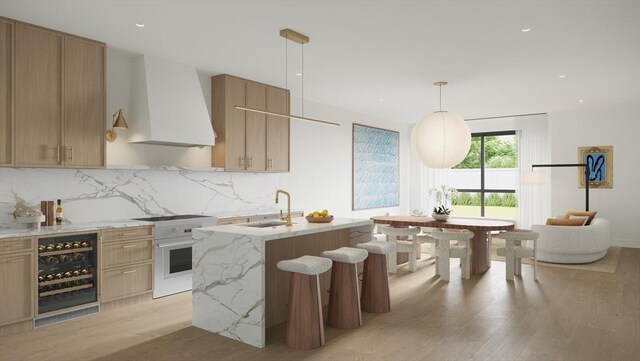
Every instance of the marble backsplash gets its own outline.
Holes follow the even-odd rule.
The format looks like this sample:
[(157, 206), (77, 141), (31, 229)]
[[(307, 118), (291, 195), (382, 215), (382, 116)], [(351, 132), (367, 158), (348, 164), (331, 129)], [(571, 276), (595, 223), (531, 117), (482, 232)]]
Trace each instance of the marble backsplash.
[(0, 168), (0, 227), (17, 227), (13, 214), (29, 208), (40, 209), (40, 200), (51, 200), (62, 199), (65, 217), (68, 222), (74, 223), (126, 219), (156, 215), (240, 213), (244, 211), (271, 210), (275, 208), (274, 197), (277, 186), (277, 174), (231, 173), (214, 170), (185, 169), (169, 167), (141, 168), (132, 169), (57, 169), (35, 168)]

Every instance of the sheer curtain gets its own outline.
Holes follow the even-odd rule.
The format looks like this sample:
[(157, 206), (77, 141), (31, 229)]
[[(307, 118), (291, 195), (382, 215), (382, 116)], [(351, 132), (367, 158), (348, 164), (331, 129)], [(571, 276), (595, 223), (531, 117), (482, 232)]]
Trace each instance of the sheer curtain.
[[(468, 123), (473, 133), (515, 130), (519, 140), (518, 166), (520, 171), (526, 171), (531, 170), (531, 164), (550, 163), (550, 155), (548, 131), (548, 119), (546, 114), (486, 119), (469, 121)], [(543, 224), (550, 215), (550, 179), (548, 175), (544, 185), (532, 185), (522, 184), (519, 179), (516, 193), (518, 197), (518, 215), (517, 226), (521, 228), (528, 228), (533, 224)], [(455, 184), (451, 178), (453, 174), (447, 169), (432, 169), (416, 161), (420, 169), (418, 178), (420, 193), (419, 200), (413, 204), (429, 214), (434, 206), (434, 201), (429, 192), (435, 186)]]

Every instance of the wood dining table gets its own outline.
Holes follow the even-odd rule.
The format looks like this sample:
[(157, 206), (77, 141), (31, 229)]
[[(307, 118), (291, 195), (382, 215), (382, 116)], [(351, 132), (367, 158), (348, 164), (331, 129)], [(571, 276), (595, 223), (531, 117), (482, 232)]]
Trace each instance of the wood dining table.
[(473, 232), (474, 236), (471, 240), (471, 275), (480, 275), (485, 273), (489, 269), (491, 264), (488, 255), (490, 251), (488, 240), (492, 231), (511, 230), (515, 229), (515, 224), (509, 221), (469, 218), (462, 218), (452, 217), (445, 221), (438, 221), (429, 216), (375, 216), (370, 219), (377, 224), (386, 224), (398, 228), (413, 226), (449, 229), (466, 229)]

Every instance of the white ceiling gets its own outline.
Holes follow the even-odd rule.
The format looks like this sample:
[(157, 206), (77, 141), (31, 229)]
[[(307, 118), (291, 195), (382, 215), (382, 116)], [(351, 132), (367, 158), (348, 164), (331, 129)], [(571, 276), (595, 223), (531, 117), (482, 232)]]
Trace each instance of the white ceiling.
[[(1, 0), (0, 15), (104, 41), (114, 48), (157, 56), (193, 66), (212, 73), (228, 73), (284, 87), (285, 70), (285, 40), (278, 35), (280, 29), (288, 27), (310, 36), (312, 41), (305, 46), (305, 98), (395, 121), (413, 123), (438, 107), (437, 89), (430, 84), (438, 80), (450, 81), (443, 93), (443, 108), (470, 118), (557, 111), (640, 101), (640, 1), (414, 1), (60, 1)], [(289, 84), (294, 96), (300, 96), (300, 77), (296, 77), (301, 62), (300, 45), (289, 43)], [(142, 29), (135, 26), (136, 21), (146, 24)], [(532, 27), (526, 34), (520, 30), (525, 27)]]

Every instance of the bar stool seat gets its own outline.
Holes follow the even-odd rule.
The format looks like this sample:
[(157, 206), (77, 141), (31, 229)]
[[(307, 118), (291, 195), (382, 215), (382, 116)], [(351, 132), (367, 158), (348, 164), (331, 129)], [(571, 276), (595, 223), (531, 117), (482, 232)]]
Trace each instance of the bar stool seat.
[(372, 242), (360, 243), (356, 247), (366, 250), (369, 254), (364, 263), (362, 287), (360, 298), (361, 304), (361, 309), (366, 312), (381, 313), (390, 311), (390, 299), (388, 277), (387, 259), (388, 255), (395, 257), (396, 247), (395, 242), (377, 241), (370, 241)]
[(322, 252), (321, 256), (331, 259), (333, 262), (333, 267), (331, 273), (331, 280), (329, 302), (327, 320), (328, 325), (335, 328), (346, 329), (355, 328), (362, 325), (362, 319), (360, 303), (360, 295), (358, 283), (358, 279), (357, 264), (363, 261), (367, 258), (368, 254), (367, 250), (347, 247), (340, 247), (342, 248)]
[(309, 256), (302, 256), (295, 259), (278, 261), (277, 266), (280, 270), (307, 275), (318, 275), (327, 271), (331, 268), (332, 264), (331, 260), (323, 257)]
[(356, 264), (362, 262), (367, 258), (368, 252), (363, 249), (347, 247), (342, 247), (334, 250), (324, 251), (321, 254), (322, 257), (328, 258), (335, 262), (338, 262), (352, 264)]
[(312, 349), (322, 346), (325, 342), (324, 329), (319, 281), (319, 275), (331, 269), (332, 261), (327, 258), (311, 256), (303, 256), (295, 259), (278, 261), (277, 266), (280, 270), (291, 272), (290, 291), (288, 310), (288, 316), (286, 332), (286, 346), (297, 349)]

